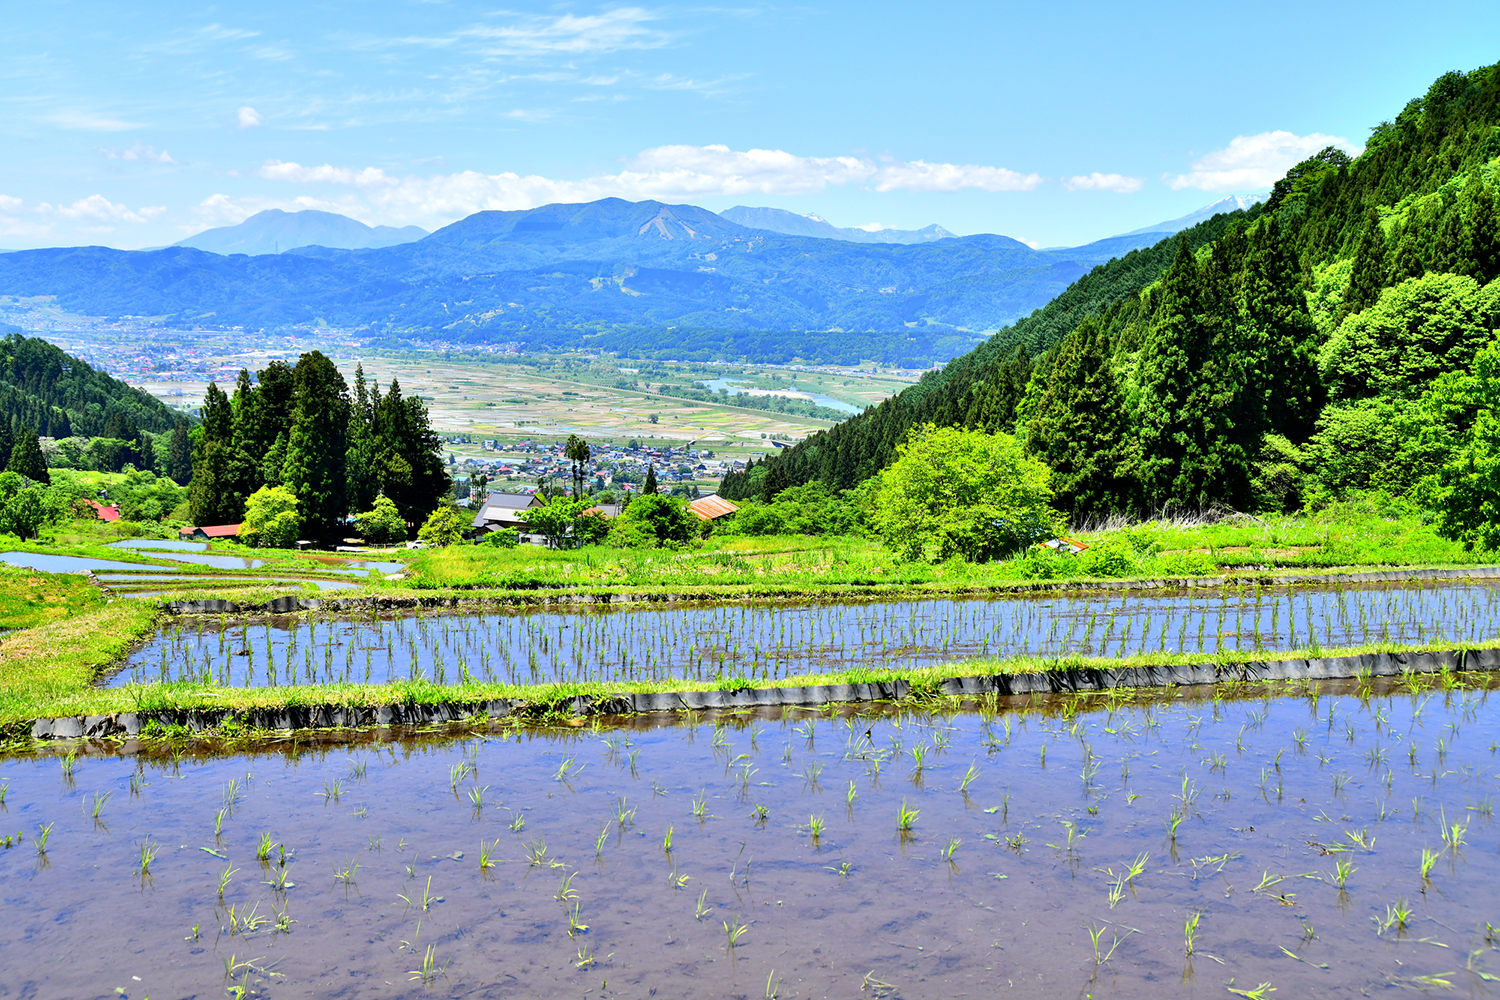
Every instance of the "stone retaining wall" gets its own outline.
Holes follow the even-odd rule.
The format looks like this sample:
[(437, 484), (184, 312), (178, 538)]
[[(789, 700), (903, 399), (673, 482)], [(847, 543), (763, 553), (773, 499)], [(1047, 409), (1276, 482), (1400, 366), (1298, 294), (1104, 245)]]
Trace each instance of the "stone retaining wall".
[[(957, 696), (1052, 694), (1134, 688), (1210, 685), (1225, 681), (1261, 681), (1398, 676), (1408, 671), (1420, 673), (1500, 670), (1500, 648), (1399, 653), (1376, 653), (1308, 659), (1253, 661), (1230, 665), (1202, 664), (1074, 669), (946, 678), (937, 685), (943, 694)], [(213, 729), (232, 719), (255, 729), (286, 730), (427, 725), (483, 717), (495, 720), (530, 707), (524, 699), (365, 707), (299, 706), (237, 710), (197, 710), (36, 719), (31, 734), (38, 739), (136, 735), (147, 721), (199, 731)], [(901, 679), (881, 682), (653, 693), (620, 692), (598, 697), (578, 697), (562, 707), (577, 715), (774, 707), (813, 707), (831, 703), (898, 702), (909, 695), (910, 683)]]

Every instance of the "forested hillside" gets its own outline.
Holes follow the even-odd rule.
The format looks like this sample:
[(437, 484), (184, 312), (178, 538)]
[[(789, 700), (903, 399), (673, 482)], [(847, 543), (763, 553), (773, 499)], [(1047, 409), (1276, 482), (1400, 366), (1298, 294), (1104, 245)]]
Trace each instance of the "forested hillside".
[(1048, 305), (892, 399), (724, 482), (728, 497), (761, 495), (815, 479), (843, 490), (886, 466), (912, 427), (927, 422), (1014, 433), (1052, 469), (1058, 507), (1074, 515), (1230, 505), (1239, 509), (1287, 509), (1375, 490), (1450, 510), (1482, 504), (1500, 457), (1500, 425), (1489, 408), (1500, 403), (1500, 348), (1491, 346), (1500, 318), (1500, 230), (1496, 221), (1496, 171), (1500, 164), (1500, 66), (1446, 74), (1371, 135), (1366, 150), (1354, 161), (1332, 147), (1291, 169), (1263, 205), (1214, 218), (1160, 244), (1095, 268)]
[(134, 439), (138, 429), (162, 434), (172, 429), (179, 416), (155, 398), (97, 370), (47, 341), (10, 332), (0, 340), (0, 414), (7, 418), (12, 430), (24, 427), (41, 436), (60, 438), (71, 436), (106, 436)]

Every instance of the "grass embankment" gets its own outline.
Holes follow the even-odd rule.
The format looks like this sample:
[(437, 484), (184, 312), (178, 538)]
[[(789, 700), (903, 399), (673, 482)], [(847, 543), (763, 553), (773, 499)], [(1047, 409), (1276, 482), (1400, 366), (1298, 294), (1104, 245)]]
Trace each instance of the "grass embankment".
[(421, 680), (381, 684), (329, 684), (258, 688), (225, 688), (191, 681), (97, 689), (91, 683), (126, 653), (133, 641), (154, 626), (151, 609), (131, 602), (117, 602), (89, 614), (29, 630), (0, 645), (0, 735), (24, 739), (34, 718), (135, 713), (170, 713), (197, 710), (237, 712), (288, 707), (471, 704), (495, 700), (521, 700), (537, 713), (564, 708), (572, 698), (615, 694), (795, 687), (907, 681), (914, 696), (939, 695), (941, 681), (956, 677), (1187, 664), (1214, 664), (1227, 667), (1254, 661), (1276, 661), (1378, 653), (1438, 652), (1457, 648), (1449, 641), (1420, 644), (1381, 643), (1341, 649), (1310, 647), (1297, 650), (1203, 654), (1145, 654), (1116, 658), (1059, 658), (1024, 657), (969, 659), (921, 668), (855, 669), (766, 680), (727, 677), (709, 681), (682, 679), (622, 682), (572, 682), (525, 685), (479, 682), (444, 686)]
[(1413, 515), (1387, 518), (1374, 511), (1340, 510), (1309, 518), (1238, 519), (1211, 525), (1156, 523), (1127, 530), (1084, 531), (1074, 536), (1097, 550), (1112, 549), (1116, 558), (1106, 561), (1092, 555), (1040, 558), (1035, 554), (980, 565), (956, 560), (937, 563), (899, 561), (875, 539), (794, 536), (713, 538), (683, 550), (620, 551), (602, 546), (560, 551), (528, 546), (507, 550), (468, 546), (414, 553), (407, 581), (378, 585), (388, 590), (474, 590), (497, 593), (536, 590), (579, 590), (595, 592), (667, 591), (689, 595), (769, 592), (837, 595), (852, 590), (931, 592), (973, 590), (1044, 581), (1085, 584), (1100, 579), (1168, 579), (1249, 572), (1288, 575), (1391, 568), (1449, 568), (1495, 562), (1495, 553), (1475, 553), (1443, 538)]

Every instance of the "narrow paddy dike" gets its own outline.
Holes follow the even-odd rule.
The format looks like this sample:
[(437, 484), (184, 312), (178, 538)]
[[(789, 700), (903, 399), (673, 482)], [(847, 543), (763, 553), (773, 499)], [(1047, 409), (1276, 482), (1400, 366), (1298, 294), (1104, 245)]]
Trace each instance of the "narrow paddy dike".
[(1250, 660), (1240, 663), (1164, 664), (1111, 668), (1061, 666), (1057, 669), (915, 680), (899, 676), (867, 682), (755, 688), (749, 687), (569, 696), (543, 703), (514, 699), (355, 706), (324, 704), (213, 710), (160, 711), (36, 719), (30, 728), (33, 740), (136, 736), (150, 723), (204, 733), (230, 723), (254, 730), (277, 731), (431, 725), (560, 712), (577, 716), (818, 706), (867, 702), (897, 703), (910, 698), (1050, 695), (1128, 689), (1213, 686), (1217, 684), (1312, 680), (1342, 680), (1440, 673), (1489, 672), (1500, 670), (1500, 648), (1367, 653), (1328, 657)]

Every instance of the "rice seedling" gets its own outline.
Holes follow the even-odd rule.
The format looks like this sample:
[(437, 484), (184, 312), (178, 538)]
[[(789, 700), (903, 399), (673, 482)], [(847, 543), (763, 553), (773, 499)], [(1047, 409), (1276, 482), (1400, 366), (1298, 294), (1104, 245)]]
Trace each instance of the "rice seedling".
[(1374, 851), (1375, 837), (1370, 835), (1367, 828), (1364, 828), (1359, 831), (1345, 830), (1345, 835), (1353, 845), (1366, 852)]
[(481, 812), (484, 804), (483, 797), (489, 786), (487, 785), (482, 786), (477, 785), (468, 787), (467, 795), (472, 807), (475, 812)]
[(1101, 954), (1100, 947), (1100, 941), (1106, 928), (1098, 927), (1091, 923), (1085, 926), (1092, 942), (1095, 966), (1103, 965), (1109, 961), (1117, 949), (1122, 940), (1117, 934), (1113, 934), (1113, 939), (1109, 948)]
[(1356, 869), (1352, 862), (1348, 861), (1336, 861), (1335, 870), (1329, 877), (1338, 889), (1343, 890), (1349, 877)]
[(975, 762), (971, 762), (965, 774), (962, 779), (958, 790), (962, 793), (966, 793), (969, 786), (978, 777), (979, 773)]
[(512, 833), (519, 834), (524, 830), (525, 824), (525, 817), (523, 813), (518, 812), (513, 814), (512, 820), (508, 826)]
[(1419, 868), (1421, 878), (1424, 883), (1429, 881), (1430, 874), (1436, 862), (1441, 856), (1441, 852), (1432, 851), (1424, 847), (1422, 850)]
[(339, 801), (342, 791), (342, 780), (336, 780), (332, 782), (325, 781), (323, 790), (320, 794), (325, 800), (325, 805), (330, 801), (335, 802)]
[(731, 950), (737, 947), (744, 935), (749, 930), (748, 925), (739, 924), (737, 919), (733, 921), (724, 921), (723, 925), (726, 936), (726, 950)]
[(548, 846), (543, 838), (539, 837), (525, 846), (529, 867), (537, 867), (551, 864), (548, 857)]
[(712, 912), (712, 907), (707, 906), (706, 901), (707, 891), (706, 887), (700, 895), (695, 911), (695, 920), (700, 921)]
[(1186, 918), (1184, 930), (1185, 942), (1185, 953), (1190, 957), (1194, 952), (1197, 929), (1202, 915), (1201, 911), (1195, 911)]
[(663, 839), (663, 850), (665, 854), (670, 855), (672, 848), (672, 842), (674, 830), (673, 826), (669, 825)]
[(571, 777), (575, 776), (583, 770), (583, 767), (573, 768), (575, 758), (570, 757), (562, 761), (557, 770), (553, 776), (553, 780), (562, 783), (567, 782)]
[(897, 831), (904, 837), (910, 835), (921, 810), (908, 808), (907, 801), (904, 797), (902, 803), (897, 812)]
[(295, 887), (295, 883), (289, 880), (290, 869), (280, 864), (269, 881), (263, 880), (262, 884), (269, 885), (274, 893), (283, 894), (289, 889)]
[(335, 882), (347, 885), (355, 884), (359, 867), (359, 861), (357, 857), (348, 857), (341, 868), (336, 865), (332, 866)]
[(268, 863), (273, 847), (273, 843), (269, 834), (264, 832), (260, 836), (256, 851), (256, 858), (264, 865)]
[(818, 843), (823, 835), (824, 827), (824, 820), (822, 816), (818, 815), (814, 815), (809, 818), (808, 830), (810, 838), (814, 844)]
[(1269, 982), (1262, 982), (1255, 989), (1241, 990), (1231, 986), (1227, 987), (1228, 992), (1245, 997), (1249, 1000), (1268, 1000), (1269, 994), (1275, 992), (1276, 988)]
[(1399, 934), (1407, 929), (1412, 913), (1410, 906), (1403, 899), (1399, 899), (1393, 904), (1387, 904), (1385, 918), (1373, 917), (1377, 927), (1377, 932), (1382, 935), (1394, 928)]
[(367, 762), (363, 760), (359, 760), (351, 758), (350, 760), (348, 776), (350, 780), (360, 781), (366, 778)]
[(576, 901), (571, 908), (567, 909), (567, 913), (569, 924), (568, 931), (570, 938), (589, 931), (589, 926), (581, 921), (581, 910), (580, 905)]
[(9, 785), (7, 783), (3, 784), (0, 784), (0, 807), (5, 807), (5, 799), (8, 792)]
[(565, 904), (578, 899), (578, 892), (572, 888), (572, 882), (577, 873), (573, 872), (563, 877), (560, 882), (558, 890), (554, 894), (554, 899)]
[(91, 817), (97, 823), (100, 819), (100, 814), (104, 806), (110, 797), (111, 792), (106, 791), (102, 793), (98, 792), (93, 793), (91, 807)]
[(139, 845), (139, 873), (142, 877), (149, 875), (151, 865), (154, 861), (160, 849), (160, 845), (152, 842), (149, 837)]
[(753, 807), (752, 813), (757, 825), (764, 825), (768, 817), (768, 808), (762, 805), (758, 804)]
[(627, 802), (625, 796), (619, 796), (616, 801), (615, 818), (619, 830), (623, 831), (633, 825), (635, 808), (627, 808)]
[(226, 866), (225, 870), (220, 874), (218, 886), (218, 896), (222, 901), (223, 895), (233, 876), (238, 870), (230, 866)]
[(892, 993), (897, 989), (894, 985), (877, 978), (876, 979), (873, 970), (864, 976), (861, 986), (861, 993), (867, 992), (879, 1000)]
[(408, 907), (417, 906), (421, 911), (426, 912), (435, 904), (443, 901), (443, 897), (431, 895), (431, 876), (429, 876), (421, 896), (414, 899), (402, 894), (398, 894), (398, 898), (402, 899)]
[(694, 797), (691, 804), (692, 808), (692, 815), (701, 823), (705, 821), (707, 817), (707, 801), (706, 790), (700, 790), (699, 795)]
[(941, 859), (950, 864), (954, 864), (954, 856), (958, 848), (962, 842), (960, 838), (950, 838), (946, 846), (941, 850), (940, 855)]
[(273, 905), (274, 923), (274, 930), (279, 933), (286, 934), (290, 934), (291, 923), (298, 922), (289, 916), (289, 908), (285, 906), (278, 910)]
[(409, 970), (409, 979), (413, 981), (419, 981), (426, 985), (433, 983), (439, 975), (445, 975), (446, 969), (449, 963), (445, 962), (441, 967), (436, 962), (435, 945), (427, 945), (423, 959), (418, 969)]
[(1468, 822), (1448, 824), (1445, 816), (1440, 811), (1441, 819), (1441, 831), (1444, 842), (1448, 850), (1457, 853), (1459, 848), (1464, 844)]

